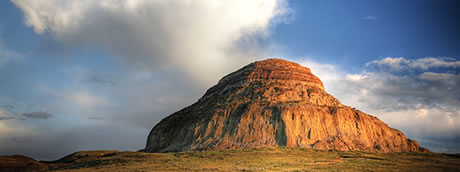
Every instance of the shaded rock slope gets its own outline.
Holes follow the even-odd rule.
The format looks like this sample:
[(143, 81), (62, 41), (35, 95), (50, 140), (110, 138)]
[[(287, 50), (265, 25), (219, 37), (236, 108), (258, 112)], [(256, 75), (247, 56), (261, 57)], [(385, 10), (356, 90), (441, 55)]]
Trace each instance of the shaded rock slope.
[(214, 150), (281, 146), (320, 149), (355, 150), (378, 152), (411, 152), (428, 151), (427, 149), (420, 147), (417, 141), (406, 138), (404, 134), (398, 130), (391, 128), (377, 118), (350, 107), (343, 105), (335, 98), (326, 92), (320, 79), (311, 73), (310, 69), (295, 63), (279, 59), (269, 59), (252, 63), (222, 78), (216, 85), (212, 87), (195, 103), (161, 120), (151, 131), (148, 137), (146, 148), (141, 151), (150, 152), (174, 152), (200, 150)]

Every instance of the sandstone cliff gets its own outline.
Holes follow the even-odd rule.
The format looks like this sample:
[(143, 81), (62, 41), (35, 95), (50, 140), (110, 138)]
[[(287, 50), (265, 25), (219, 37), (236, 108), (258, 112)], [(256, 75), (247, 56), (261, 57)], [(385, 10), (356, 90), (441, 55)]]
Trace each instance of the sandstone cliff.
[(216, 85), (212, 87), (195, 103), (167, 117), (157, 124), (149, 134), (146, 147), (143, 151), (150, 152), (170, 152), (196, 150), (212, 150), (280, 146), (320, 149), (355, 150), (361, 150), (378, 152), (429, 151), (419, 146), (416, 141), (406, 138), (404, 134), (398, 130), (391, 128), (377, 118), (350, 107), (342, 105), (337, 99), (325, 92), (324, 87), (320, 79), (313, 75), (309, 69), (298, 64), (279, 59), (270, 59), (252, 63), (222, 78)]

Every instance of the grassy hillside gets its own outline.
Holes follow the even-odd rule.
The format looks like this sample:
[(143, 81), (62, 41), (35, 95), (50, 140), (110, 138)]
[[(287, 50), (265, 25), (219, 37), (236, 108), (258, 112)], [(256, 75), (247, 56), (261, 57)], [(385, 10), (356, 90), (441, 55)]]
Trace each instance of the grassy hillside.
[(160, 170), (163, 171), (179, 171), (183, 170), (190, 171), (201, 170), (212, 171), (219, 170), (228, 171), (232, 170), (239, 171), (259, 171), (263, 170), (278, 171), (327, 170), (388, 170), (390, 169), (422, 171), (443, 170), (460, 170), (460, 157), (457, 155), (450, 155), (431, 153), (385, 153), (351, 152), (310, 150), (280, 147), (280, 148), (249, 149), (221, 151), (194, 152), (176, 153), (150, 153), (128, 152), (106, 151), (89, 151), (76, 153), (62, 159), (57, 162), (73, 164), (60, 167), (59, 170), (73, 170), (77, 171), (94, 170), (111, 171), (118, 170), (135, 171), (135, 169), (142, 171)]
[(175, 171), (293, 171), (316, 170), (333, 170), (366, 171), (370, 170), (377, 171), (389, 170), (432, 171), (446, 170), (451, 171), (460, 171), (460, 156), (434, 153), (380, 153), (360, 152), (356, 151), (350, 152), (297, 149), (292, 148), (278, 147), (280, 148), (246, 149), (238, 150), (195, 152), (173, 153), (152, 153), (130, 152), (106, 151), (88, 151), (78, 152), (65, 157), (57, 161), (44, 163), (52, 166), (51, 169), (58, 171), (132, 171)]

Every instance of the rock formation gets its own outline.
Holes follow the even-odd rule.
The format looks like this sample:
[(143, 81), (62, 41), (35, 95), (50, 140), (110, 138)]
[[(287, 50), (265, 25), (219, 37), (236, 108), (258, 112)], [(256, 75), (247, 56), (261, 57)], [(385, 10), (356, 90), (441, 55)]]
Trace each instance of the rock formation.
[(146, 148), (142, 151), (151, 152), (174, 152), (200, 150), (212, 150), (267, 147), (278, 146), (297, 147), (317, 149), (360, 150), (378, 152), (410, 152), (429, 151), (424, 148), (420, 147), (417, 141), (406, 138), (404, 134), (398, 130), (391, 128), (377, 118), (350, 107), (343, 105), (335, 98), (326, 92), (320, 79), (311, 73), (310, 69), (295, 63), (279, 59), (269, 59), (252, 63), (222, 78), (216, 85), (212, 87), (195, 103), (161, 120), (151, 131), (148, 137)]

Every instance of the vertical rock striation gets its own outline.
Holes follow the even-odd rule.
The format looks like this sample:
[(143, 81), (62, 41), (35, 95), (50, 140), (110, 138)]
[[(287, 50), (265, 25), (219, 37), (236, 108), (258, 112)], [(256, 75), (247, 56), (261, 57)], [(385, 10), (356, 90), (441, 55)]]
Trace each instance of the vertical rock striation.
[(214, 86), (207, 90), (204, 96), (195, 103), (161, 120), (151, 131), (148, 137), (146, 148), (142, 151), (151, 152), (172, 152), (196, 150), (212, 150), (282, 146), (318, 149), (356, 150), (383, 152), (429, 151), (419, 146), (417, 141), (406, 138), (404, 134), (398, 130), (391, 128), (377, 118), (350, 107), (342, 105), (338, 100), (326, 92), (320, 79), (311, 73), (310, 69), (295, 63), (279, 59), (270, 59), (252, 63), (224, 77)]

